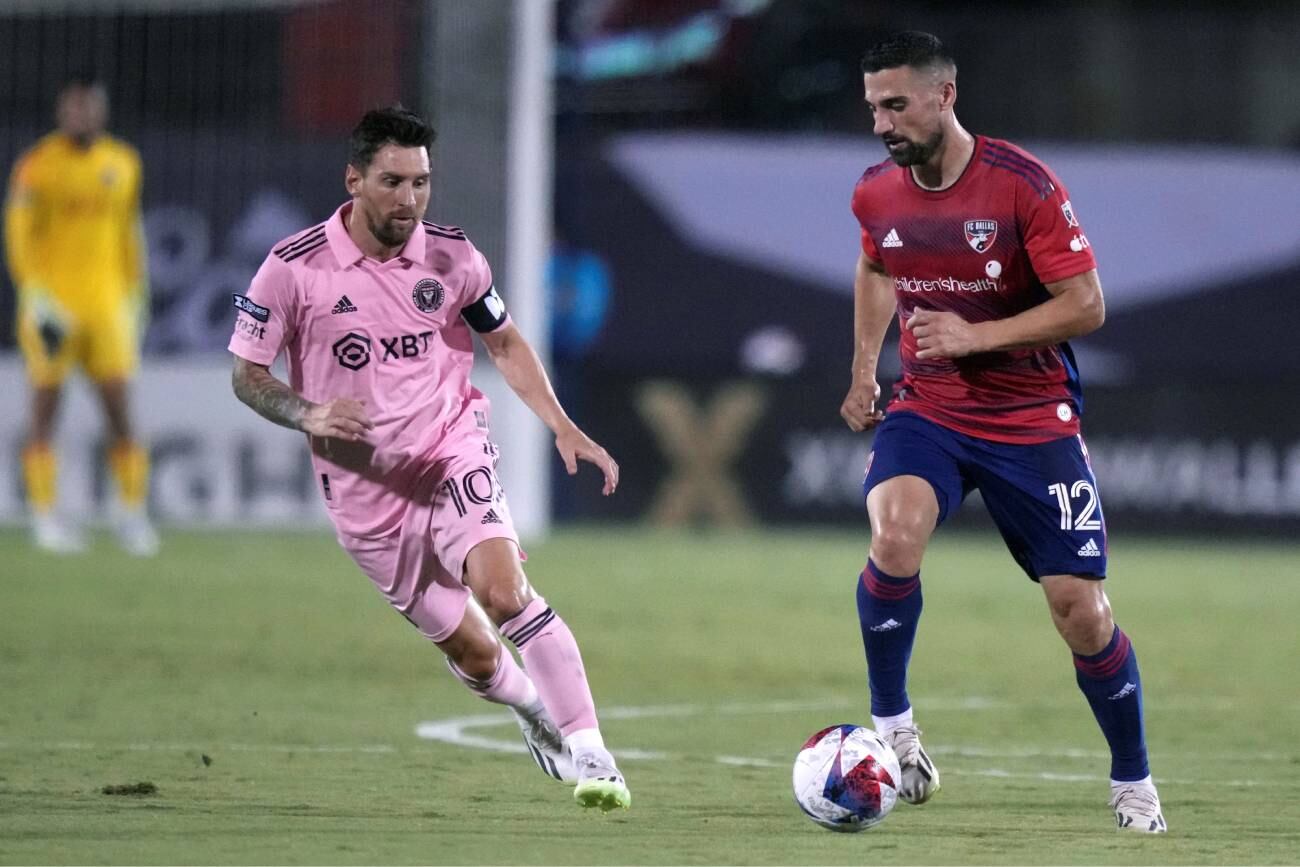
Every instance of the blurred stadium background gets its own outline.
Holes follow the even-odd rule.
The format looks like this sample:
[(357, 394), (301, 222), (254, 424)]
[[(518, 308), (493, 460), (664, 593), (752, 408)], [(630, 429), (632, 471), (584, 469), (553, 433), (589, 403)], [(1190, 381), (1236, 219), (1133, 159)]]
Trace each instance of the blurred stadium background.
[[(849, 584), (867, 543), (859, 486), (870, 439), (848, 432), (838, 417), (850, 356), (851, 277), (859, 242), (848, 199), (861, 170), (884, 157), (861, 104), (858, 56), (875, 37), (898, 27), (932, 29), (953, 47), (960, 67), (958, 115), (969, 129), (1027, 145), (1062, 176), (1098, 255), (1109, 315), (1105, 328), (1077, 344), (1087, 403), (1083, 417), (1112, 532), (1117, 607), (1142, 648), (1157, 772), (1171, 822), (1170, 848), (1134, 850), (1107, 835), (1101, 742), (1068, 675), (1068, 658), (974, 502), (953, 521), (982, 533), (944, 532), (927, 558), (937, 585), (915, 661), (950, 791), (937, 812), (903, 812), (869, 842), (876, 860), (935, 862), (1292, 863), (1296, 849), (1295, 692), (1275, 666), (1295, 656), (1300, 520), (1300, 104), (1300, 3), (1190, 0), (944, 3), (801, 0), (0, 0), (0, 163), (6, 166), (52, 124), (52, 99), (69, 71), (98, 69), (112, 96), (112, 130), (142, 150), (153, 300), (136, 408), (153, 456), (151, 507), (163, 533), (163, 555), (145, 564), (105, 548), (61, 561), (28, 550), (19, 463), (27, 389), (12, 339), (13, 289), (0, 277), (0, 610), (0, 862), (479, 862), (862, 863), (862, 848), (806, 826), (788, 799), (788, 755), (816, 725), (866, 713)], [(517, 320), (548, 358), (565, 406), (623, 465), (618, 496), (601, 499), (594, 473), (568, 480), (540, 428), (480, 362), (475, 381), (495, 396), (502, 474), (533, 555), (529, 571), (579, 633), (597, 694), (616, 748), (647, 746), (677, 758), (633, 764), (638, 802), (630, 817), (586, 824), (519, 778), (521, 757), (414, 739), (416, 721), (485, 709), (440, 669), (331, 542), (300, 436), (262, 422), (229, 392), (230, 293), (242, 291), (274, 241), (322, 218), (341, 201), (346, 134), (364, 109), (399, 100), (430, 115), (439, 130), (431, 220), (461, 225), (488, 256)], [(108, 494), (98, 414), (86, 389), (75, 387), (61, 419), (61, 509), (90, 520)], [(164, 796), (125, 807), (100, 794), (103, 783), (157, 780)], [(646, 704), (699, 710), (696, 721), (637, 722)], [(1005, 659), (1059, 660), (1009, 669)]]
[[(1099, 254), (1110, 317), (1103, 331), (1078, 343), (1087, 398), (1086, 423), (1113, 531), (1294, 533), (1300, 525), (1300, 362), (1292, 349), (1300, 315), (1300, 114), (1297, 4), (1183, 2), (896, 4), (818, 0), (321, 0), (11, 0), (0, 8), (0, 158), (6, 166), (50, 124), (53, 95), (69, 71), (97, 69), (110, 86), (113, 130), (141, 148), (154, 301), (137, 402), (155, 459), (151, 508), (163, 525), (318, 525), (324, 520), (297, 437), (268, 427), (237, 405), (225, 385), (231, 292), (241, 290), (273, 241), (321, 217), (340, 200), (345, 134), (364, 108), (399, 100), (431, 115), (440, 131), (433, 219), (463, 225), (492, 261), (517, 317), (550, 355), (563, 399), (625, 466), (619, 497), (603, 503), (594, 484), (552, 484), (557, 465), (531, 419), (499, 402), (507, 482), (527, 533), (542, 534), (551, 520), (615, 520), (697, 525), (861, 523), (859, 481), (869, 441), (844, 431), (836, 414), (846, 380), (856, 227), (846, 205), (857, 174), (882, 156), (861, 106), (857, 56), (876, 35), (901, 25), (935, 30), (953, 45), (961, 65), (959, 115), (971, 130), (1018, 140), (1047, 160), (1063, 178)], [(24, 385), (13, 347), (11, 288), (0, 290), (0, 383), (12, 409), (0, 422), (0, 522), (24, 521), (18, 464)], [(63, 419), (62, 508), (88, 515), (107, 488), (96, 461), (100, 428), (87, 394), (77, 392)]]

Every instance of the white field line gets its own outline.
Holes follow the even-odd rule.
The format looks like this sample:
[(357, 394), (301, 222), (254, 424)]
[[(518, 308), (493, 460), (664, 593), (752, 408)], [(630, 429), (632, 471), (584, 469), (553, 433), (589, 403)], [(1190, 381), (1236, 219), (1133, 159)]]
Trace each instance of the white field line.
[[(351, 745), (288, 744), (226, 744), (130, 743), (125, 745), (80, 741), (33, 742), (0, 741), (0, 751), (109, 751), (218, 753), (222, 752), (336, 754), (392, 754), (400, 751), (399, 747), (387, 744)], [(782, 701), (729, 703), (711, 706), (690, 704), (607, 708), (599, 712), (604, 720), (620, 720), (778, 714), (860, 708), (861, 701), (839, 700), (788, 700)], [(423, 739), (483, 750), (520, 754), (527, 752), (518, 735), (512, 715), (490, 713), (419, 723), (415, 734)], [(1033, 758), (1102, 761), (1110, 755), (1104, 751), (1073, 748), (993, 748), (981, 746), (933, 745), (928, 750), (935, 755), (979, 759), (1020, 759)], [(1107, 779), (1103, 774), (1026, 773), (994, 768), (968, 769), (946, 767), (943, 772), (949, 775), (1094, 783)], [(1013, 705), (978, 696), (917, 701), (927, 711), (965, 711), (1015, 708)], [(713, 761), (730, 767), (784, 768), (793, 756), (761, 757), (718, 755)], [(618, 757), (631, 760), (670, 760), (682, 757), (659, 751), (632, 748), (617, 750)], [(1291, 782), (1244, 780), (1216, 780), (1214, 784), (1229, 787), (1292, 787)], [(1220, 754), (1220, 760), (1248, 759), (1258, 761), (1292, 760), (1293, 756), (1271, 753)], [(509, 740), (491, 737), (474, 730), (504, 726), (511, 730)], [(1195, 785), (1205, 781), (1159, 778), (1163, 783)]]
[[(598, 713), (603, 720), (615, 720), (709, 716), (775, 714), (858, 706), (858, 702), (836, 701), (786, 701), (735, 703), (712, 706), (676, 705), (606, 708)], [(483, 714), (421, 723), (415, 728), (418, 737), (450, 744), (494, 751), (524, 754), (526, 749), (513, 730), (511, 739), (505, 741), (468, 730), (506, 725), (514, 728), (513, 716), (501, 714)], [(1110, 754), (1103, 751), (1076, 749), (1021, 748), (999, 749), (976, 746), (940, 746), (928, 749), (933, 754), (973, 758), (1026, 758), (1106, 760)], [(1105, 782), (1109, 777), (1099, 774), (1069, 774), (1053, 772), (1022, 773), (995, 768), (975, 769), (948, 768), (943, 771), (952, 775), (1041, 780), (1057, 782)], [(785, 767), (793, 755), (779, 758), (720, 755), (713, 757), (716, 763), (731, 766), (770, 768)], [(981, 696), (947, 701), (926, 701), (924, 707), (928, 710), (935, 706), (971, 709), (989, 707), (996, 703)], [(617, 758), (633, 760), (670, 760), (682, 757), (663, 752), (632, 748), (614, 750)], [(1215, 784), (1229, 787), (1280, 786), (1291, 787), (1289, 783), (1245, 780), (1217, 780)], [(1284, 757), (1274, 754), (1249, 753), (1249, 757), (1258, 760), (1273, 760)], [(1194, 784), (1202, 781), (1172, 779), (1160, 776), (1159, 781), (1174, 784)], [(1223, 760), (1232, 760), (1232, 755), (1223, 755)]]
[(399, 752), (395, 746), (383, 744), (362, 745), (222, 744), (137, 743), (116, 744), (82, 741), (33, 742), (0, 741), (0, 751), (120, 751), (143, 752), (192, 752), (199, 753), (242, 752), (258, 753), (381, 754)]

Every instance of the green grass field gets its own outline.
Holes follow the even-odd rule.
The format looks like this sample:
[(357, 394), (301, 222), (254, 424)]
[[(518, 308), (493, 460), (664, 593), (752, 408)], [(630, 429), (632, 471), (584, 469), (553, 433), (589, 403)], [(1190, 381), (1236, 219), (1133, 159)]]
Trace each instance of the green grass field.
[[(158, 560), (133, 562), (102, 541), (89, 555), (64, 560), (32, 553), (14, 530), (0, 533), (0, 863), (630, 864), (1281, 864), (1300, 860), (1300, 677), (1300, 547), (1113, 540), (1109, 594), (1142, 660), (1152, 761), (1172, 833), (1156, 838), (1116, 833), (1107, 805), (1105, 746), (1075, 685), (1069, 654), (1053, 632), (1039, 590), (1023, 578), (993, 538), (940, 534), (925, 565), (926, 611), (912, 668), (911, 692), (930, 752), (943, 773), (944, 791), (924, 808), (902, 805), (878, 828), (856, 836), (827, 833), (806, 820), (791, 801), (791, 758), (806, 735), (831, 722), (869, 722), (852, 584), (866, 552), (862, 536), (768, 531), (746, 535), (671, 535), (605, 529), (563, 532), (530, 550), (529, 575), (578, 635), (611, 746), (651, 755), (622, 760), (635, 800), (628, 813), (588, 815), (523, 755), (489, 748), (515, 744), (518, 733), (503, 711), (474, 699), (444, 670), (437, 653), (385, 605), (328, 536), (311, 534), (171, 533)], [(417, 738), (422, 721), (476, 740), (476, 746)], [(105, 795), (104, 785), (154, 783), (152, 796)]]

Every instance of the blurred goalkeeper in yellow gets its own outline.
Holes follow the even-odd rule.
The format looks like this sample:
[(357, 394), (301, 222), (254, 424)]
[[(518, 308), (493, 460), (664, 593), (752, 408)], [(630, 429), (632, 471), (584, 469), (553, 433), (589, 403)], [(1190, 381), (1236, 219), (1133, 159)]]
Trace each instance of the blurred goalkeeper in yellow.
[(95, 384), (103, 407), (109, 435), (108, 459), (122, 504), (113, 526), (124, 549), (144, 557), (156, 553), (159, 541), (144, 511), (148, 486), (148, 454), (132, 432), (127, 386), (137, 369), (139, 333), (147, 306), (147, 265), (140, 218), (141, 164), (135, 148), (104, 133), (109, 104), (104, 87), (93, 79), (70, 80), (57, 99), (57, 129), (39, 140), (14, 166), (5, 207), (5, 244), (12, 281), (18, 292), (17, 335), (32, 387), (30, 432), (22, 458), (35, 544), (59, 553), (78, 551), (84, 544), (78, 530), (55, 515), (57, 463), (52, 443), (62, 384), (73, 367), (78, 365)]

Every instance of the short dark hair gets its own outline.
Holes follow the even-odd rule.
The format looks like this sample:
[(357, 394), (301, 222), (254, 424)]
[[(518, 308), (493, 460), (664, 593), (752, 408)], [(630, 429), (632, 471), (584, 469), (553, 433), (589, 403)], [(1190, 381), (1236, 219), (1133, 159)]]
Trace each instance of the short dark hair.
[(74, 89), (82, 89), (86, 90), (95, 89), (106, 90), (103, 78), (93, 69), (85, 67), (75, 68), (67, 74), (60, 85), (59, 92), (61, 93)]
[(390, 143), (403, 147), (422, 147), (427, 150), (436, 138), (436, 131), (425, 119), (399, 105), (368, 111), (353, 130), (351, 134), (349, 163), (360, 171), (364, 172), (380, 149)]
[(861, 71), (865, 74), (905, 66), (921, 69), (931, 69), (949, 66), (955, 73), (956, 67), (955, 60), (938, 38), (932, 34), (921, 31), (903, 31), (892, 34), (869, 48), (861, 60)]

